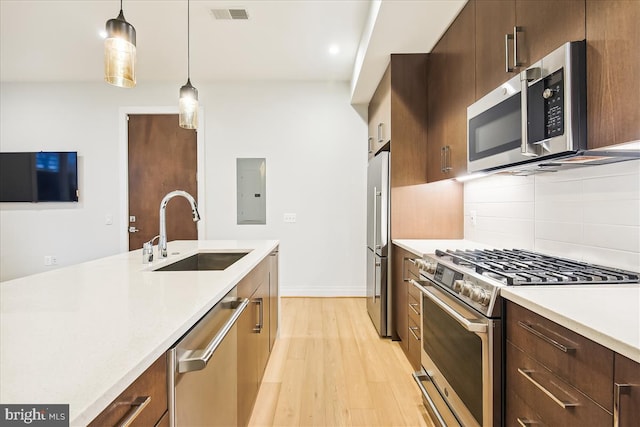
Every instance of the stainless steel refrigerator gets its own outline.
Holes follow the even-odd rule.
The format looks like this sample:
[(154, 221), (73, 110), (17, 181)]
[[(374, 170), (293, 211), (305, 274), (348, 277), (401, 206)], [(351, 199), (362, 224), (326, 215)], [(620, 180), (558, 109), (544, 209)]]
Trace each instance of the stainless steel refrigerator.
[(390, 318), (390, 286), (388, 262), (388, 258), (390, 239), (390, 195), (389, 186), (390, 152), (382, 151), (372, 158), (368, 165), (367, 188), (367, 282), (367, 310), (380, 336), (391, 336)]

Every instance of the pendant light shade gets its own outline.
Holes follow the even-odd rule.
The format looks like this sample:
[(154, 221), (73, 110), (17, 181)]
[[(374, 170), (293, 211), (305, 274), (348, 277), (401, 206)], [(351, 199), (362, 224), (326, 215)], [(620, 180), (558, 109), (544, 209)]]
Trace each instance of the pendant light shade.
[(189, 78), (185, 85), (180, 88), (179, 113), (179, 126), (186, 129), (197, 129), (198, 125), (198, 91), (191, 83)]
[(124, 17), (122, 9), (122, 1), (119, 15), (116, 18), (108, 20), (106, 24), (106, 32), (104, 56), (104, 67), (105, 81), (113, 85), (120, 87), (130, 88), (136, 86), (136, 77), (135, 73), (136, 61), (136, 33), (135, 29)]
[(196, 88), (191, 84), (190, 77), (190, 5), (189, 0), (187, 0), (187, 4), (188, 8), (187, 13), (187, 55), (188, 77), (186, 84), (180, 88), (179, 111), (179, 126), (186, 129), (197, 129), (198, 125), (198, 93)]

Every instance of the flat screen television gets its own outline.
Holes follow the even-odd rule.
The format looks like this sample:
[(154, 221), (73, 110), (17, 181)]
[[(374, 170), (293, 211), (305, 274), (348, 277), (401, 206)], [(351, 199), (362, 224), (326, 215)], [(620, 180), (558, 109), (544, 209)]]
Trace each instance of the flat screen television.
[(78, 194), (77, 152), (1, 152), (0, 157), (0, 202), (78, 202)]

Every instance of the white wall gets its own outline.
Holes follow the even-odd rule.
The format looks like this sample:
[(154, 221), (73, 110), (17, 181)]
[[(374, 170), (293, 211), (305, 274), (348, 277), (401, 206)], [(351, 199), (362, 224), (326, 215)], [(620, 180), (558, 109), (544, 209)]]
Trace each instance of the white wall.
[[(205, 108), (205, 183), (206, 207), (204, 214), (205, 237), (209, 239), (235, 238), (239, 239), (272, 238), (281, 240), (281, 286), (284, 295), (363, 295), (365, 288), (364, 266), (366, 153), (363, 148), (367, 130), (364, 122), (349, 104), (348, 83), (256, 82), (198, 85), (201, 103)], [(0, 203), (0, 279), (5, 280), (55, 268), (43, 266), (44, 255), (55, 255), (62, 266), (117, 253), (123, 228), (128, 225), (120, 181), (127, 174), (119, 158), (119, 114), (123, 107), (166, 107), (175, 105), (179, 84), (138, 85), (134, 90), (123, 90), (103, 84), (8, 84), (0, 85), (0, 150), (5, 151), (71, 150), (79, 151), (80, 202), (76, 204), (60, 203), (52, 204)], [(265, 157), (267, 161), (267, 225), (235, 225), (235, 157)], [(284, 212), (297, 214), (297, 223), (283, 223)], [(114, 215), (113, 225), (105, 225), (105, 215)]]
[[(465, 183), (464, 190), (465, 238), (497, 247), (530, 249), (549, 254), (636, 271), (640, 271), (640, 160), (614, 164), (590, 167), (524, 177), (496, 175)], [(476, 211), (476, 226), (471, 223), (471, 211)]]

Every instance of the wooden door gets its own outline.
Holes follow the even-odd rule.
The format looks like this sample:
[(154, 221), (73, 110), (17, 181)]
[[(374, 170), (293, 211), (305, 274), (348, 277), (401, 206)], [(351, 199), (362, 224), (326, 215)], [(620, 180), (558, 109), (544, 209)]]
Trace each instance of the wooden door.
[[(159, 208), (162, 198), (169, 192), (177, 189), (186, 191), (197, 199), (197, 146), (195, 130), (182, 129), (178, 126), (178, 114), (131, 114), (128, 118), (128, 177), (129, 195), (128, 199), (129, 213), (129, 250), (140, 249), (143, 243), (150, 240), (159, 233)], [(197, 225), (193, 222), (189, 202), (179, 197), (167, 204), (166, 223), (168, 240), (197, 240)]]
[(587, 36), (587, 90), (588, 144), (589, 148), (597, 148), (636, 140), (640, 139), (640, 80), (637, 73), (640, 68), (640, 2), (636, 1), (590, 0), (586, 2)]
[(515, 1), (493, 0), (476, 1), (476, 81), (476, 101), (515, 75), (515, 71), (510, 72), (506, 71), (506, 53), (508, 53), (512, 64), (513, 48), (510, 41), (507, 49), (505, 45), (505, 35), (512, 34), (515, 23)]
[(565, 0), (543, 1), (516, 0), (516, 25), (521, 27), (522, 31), (518, 36), (518, 58), (524, 68), (529, 66), (565, 43), (571, 41), (583, 40), (585, 36), (585, 0)]
[(428, 103), (428, 178), (429, 182), (453, 178), (466, 172), (467, 139), (466, 135), (467, 123), (467, 108), (475, 99), (475, 2), (469, 2), (463, 9), (434, 48), (429, 64)]
[(617, 395), (618, 404), (618, 425), (622, 427), (638, 425), (636, 424), (640, 418), (640, 364), (617, 353), (615, 355), (615, 362), (614, 395)]

